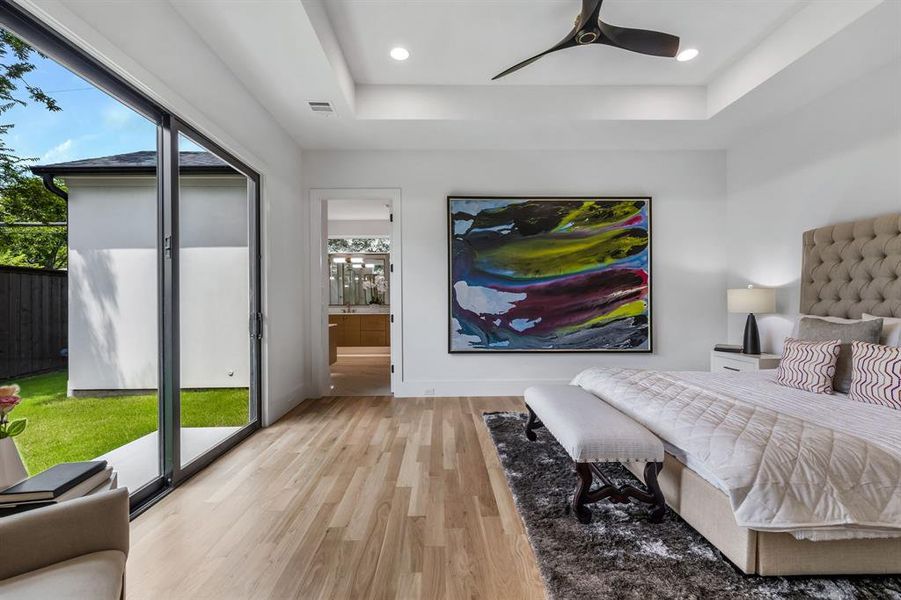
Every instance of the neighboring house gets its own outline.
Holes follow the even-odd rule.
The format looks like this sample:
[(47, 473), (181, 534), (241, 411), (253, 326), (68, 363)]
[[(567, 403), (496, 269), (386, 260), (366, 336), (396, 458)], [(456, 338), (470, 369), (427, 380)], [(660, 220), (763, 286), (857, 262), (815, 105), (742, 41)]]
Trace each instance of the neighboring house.
[[(69, 274), (69, 394), (94, 390), (141, 390), (158, 388), (158, 297), (156, 151), (147, 151), (33, 167), (32, 172), (42, 177), (49, 190), (68, 198)], [(249, 293), (246, 178), (206, 151), (180, 153), (180, 306), (181, 388), (247, 387), (249, 383), (249, 354), (248, 337)], [(64, 179), (68, 193), (53, 185), (53, 177)]]

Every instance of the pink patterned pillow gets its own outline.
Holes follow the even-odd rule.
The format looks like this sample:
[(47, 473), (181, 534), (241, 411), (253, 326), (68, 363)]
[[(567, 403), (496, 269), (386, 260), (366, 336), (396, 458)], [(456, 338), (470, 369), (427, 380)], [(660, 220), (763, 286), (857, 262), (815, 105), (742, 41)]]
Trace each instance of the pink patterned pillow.
[(781, 385), (817, 393), (832, 394), (833, 390), (833, 379), (841, 342), (837, 340), (818, 342), (813, 342), (786, 338), (783, 353), (777, 372), (776, 382)]
[(861, 402), (881, 405), (901, 410), (901, 347), (893, 347), (856, 341), (851, 343), (852, 363), (852, 378), (849, 393), (850, 399)]

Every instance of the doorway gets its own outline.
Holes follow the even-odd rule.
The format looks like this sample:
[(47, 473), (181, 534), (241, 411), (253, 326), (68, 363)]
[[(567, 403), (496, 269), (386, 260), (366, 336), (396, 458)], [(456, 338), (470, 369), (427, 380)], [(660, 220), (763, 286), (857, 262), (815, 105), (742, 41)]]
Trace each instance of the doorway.
[(314, 333), (320, 332), (319, 352), (313, 357), (321, 396), (381, 396), (393, 394), (399, 369), (400, 322), (399, 226), (396, 218), (399, 190), (312, 190), (311, 196), (314, 214), (313, 240), (319, 244), (315, 268), (320, 272), (321, 292), (314, 301)]

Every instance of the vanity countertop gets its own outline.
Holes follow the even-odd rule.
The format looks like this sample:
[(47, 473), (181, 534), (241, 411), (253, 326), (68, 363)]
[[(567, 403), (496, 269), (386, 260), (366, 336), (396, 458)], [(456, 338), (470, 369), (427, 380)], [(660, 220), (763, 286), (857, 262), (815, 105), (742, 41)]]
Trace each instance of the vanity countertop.
[(366, 306), (352, 307), (352, 312), (347, 312), (343, 307), (331, 306), (329, 308), (329, 314), (332, 315), (351, 314), (356, 315), (384, 315), (390, 313), (390, 307), (386, 305), (380, 305), (376, 308)]

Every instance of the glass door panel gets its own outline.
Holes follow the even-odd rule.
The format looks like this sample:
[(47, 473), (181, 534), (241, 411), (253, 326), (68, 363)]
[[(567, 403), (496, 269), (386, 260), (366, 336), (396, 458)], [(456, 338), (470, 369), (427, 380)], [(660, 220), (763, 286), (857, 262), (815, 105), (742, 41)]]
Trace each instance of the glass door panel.
[(255, 373), (253, 344), (249, 328), (253, 311), (251, 279), (251, 218), (253, 182), (217, 154), (180, 133), (178, 139), (178, 285), (180, 433), (179, 438), (180, 468), (185, 467), (237, 434), (256, 418), (252, 390)]
[(22, 401), (8, 417), (27, 421), (26, 429), (13, 438), (31, 476), (61, 462), (106, 460), (121, 486), (133, 492), (160, 479), (158, 320), (159, 309), (158, 178), (157, 124), (56, 60), (40, 45), (29, 46), (10, 30), (0, 29), (0, 54), (22, 65), (21, 75), (11, 77), (9, 93), (16, 99), (0, 107), (3, 119), (0, 134), (5, 169), (0, 169), (0, 324), (0, 384), (19, 384)]

